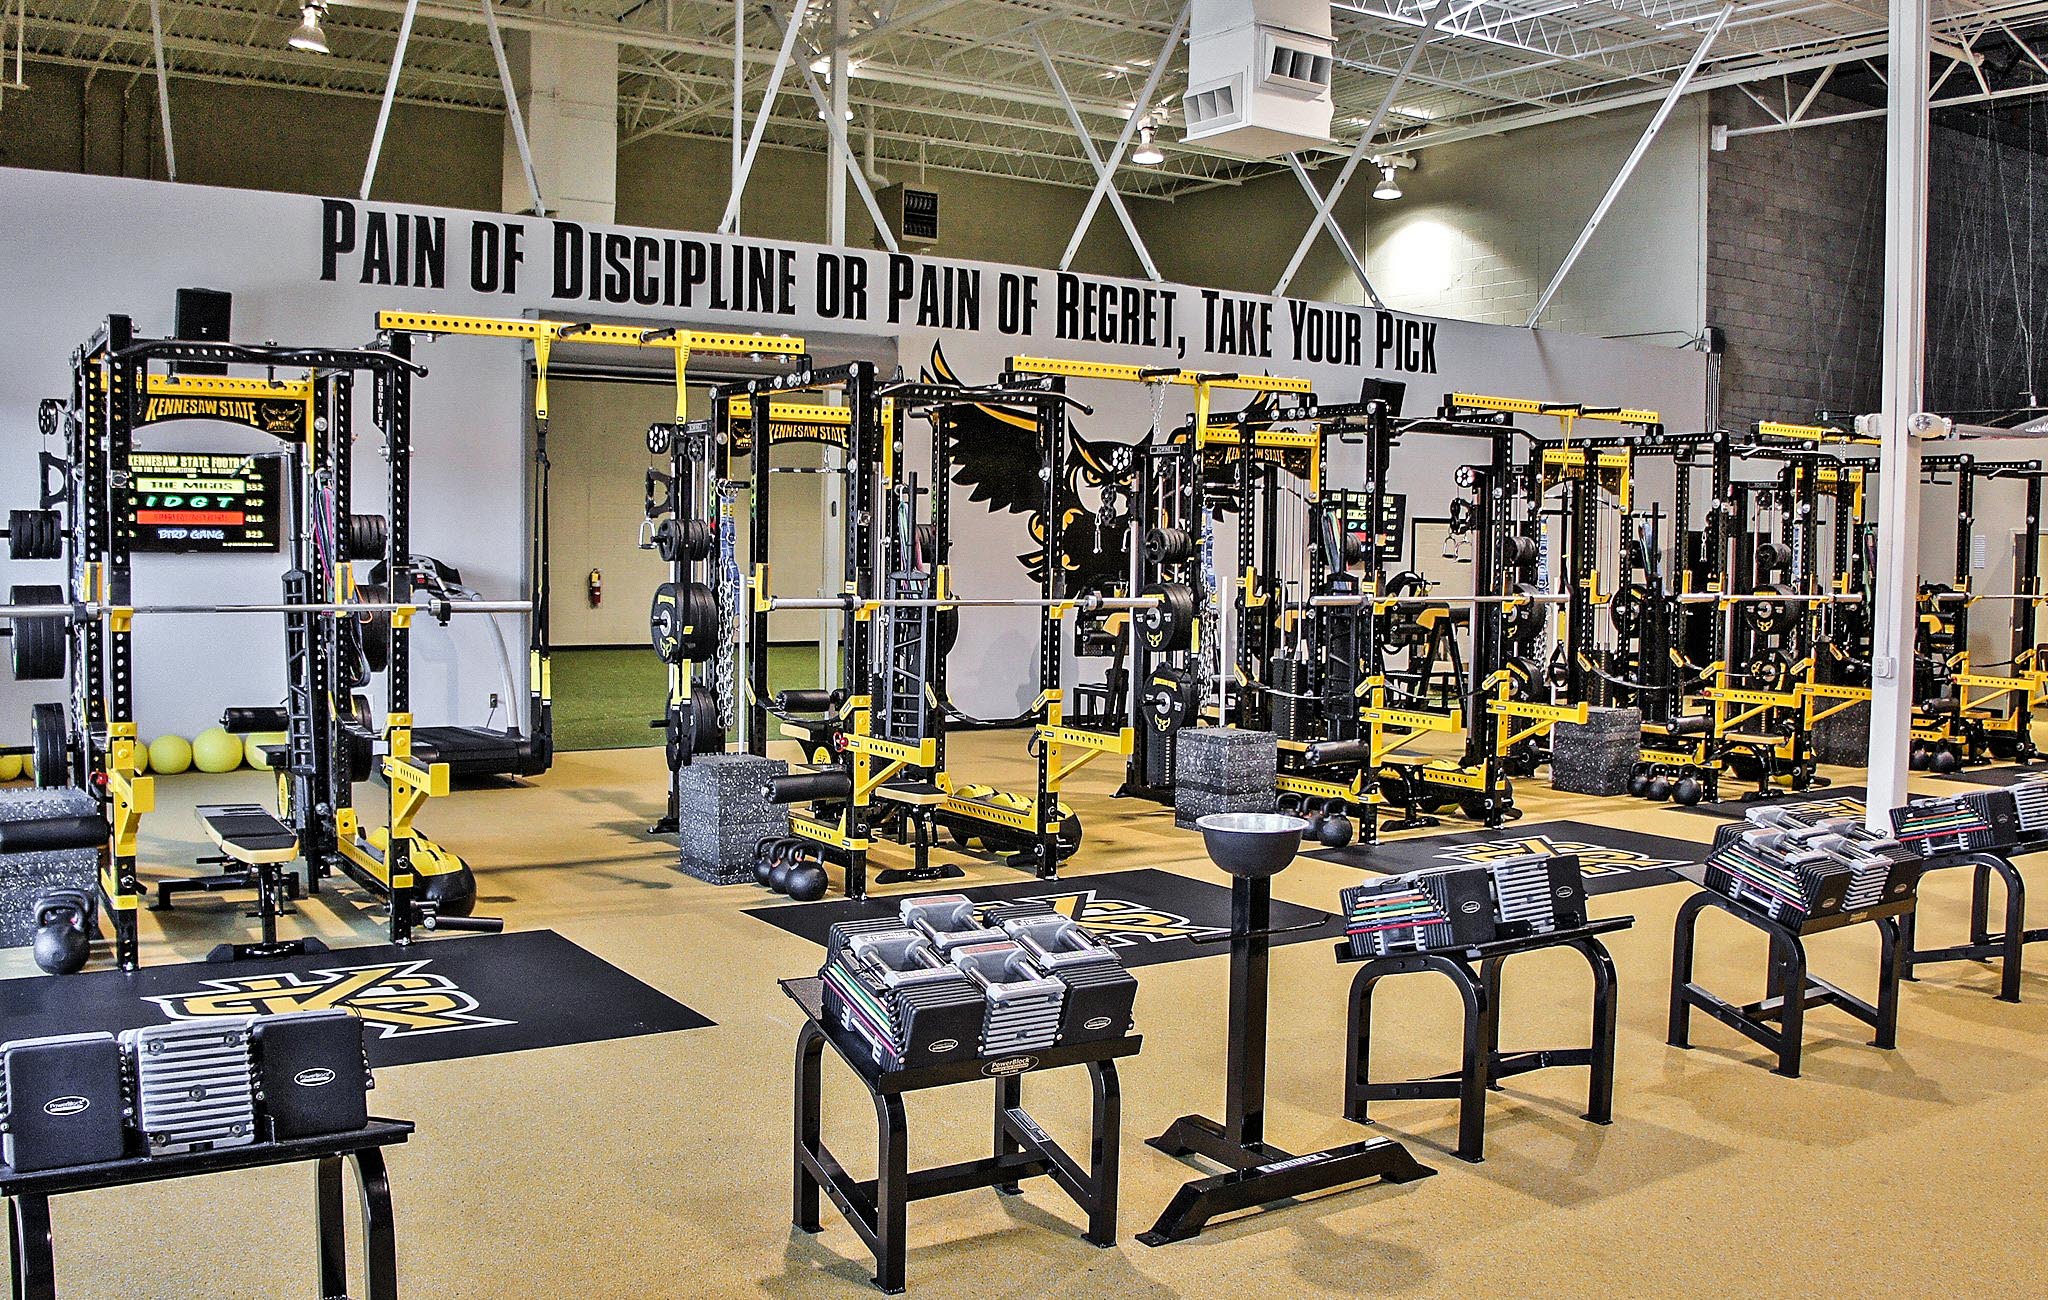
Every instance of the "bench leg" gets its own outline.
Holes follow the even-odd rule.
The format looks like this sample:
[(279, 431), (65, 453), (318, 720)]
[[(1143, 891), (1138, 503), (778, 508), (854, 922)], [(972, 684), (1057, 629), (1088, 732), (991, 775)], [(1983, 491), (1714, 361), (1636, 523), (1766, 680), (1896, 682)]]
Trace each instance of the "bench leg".
[(1120, 1168), (1121, 1092), (1116, 1063), (1107, 1060), (1089, 1064), (1093, 1095), (1090, 1168), (1093, 1194), (1086, 1237), (1092, 1244), (1106, 1248), (1114, 1245), (1117, 1229)]
[(1884, 918), (1878, 924), (1881, 944), (1876, 1033), (1873, 1045), (1885, 1049), (1896, 1048), (1900, 987), (1899, 967), (1901, 950), (1904, 945), (1904, 931), (1897, 918)]
[(342, 1157), (323, 1157), (316, 1162), (315, 1179), (318, 1295), (322, 1297), (346, 1296), (348, 1290), (347, 1273), (347, 1251), (343, 1205)]
[(2000, 1000), (2013, 1003), (2021, 1002), (2022, 953), (2026, 938), (2025, 926), (2026, 898), (2025, 883), (2017, 867), (2006, 861), (1997, 869), (2006, 889), (2005, 927), (2004, 932)]
[(1691, 1004), (1686, 992), (1693, 979), (1697, 924), (1701, 912), (1708, 905), (1705, 893), (1697, 893), (1683, 904), (1677, 914), (1674, 928), (1673, 957), (1667, 1042), (1674, 1047), (1690, 1048), (1689, 1027)]
[(1345, 1102), (1345, 1118), (1355, 1122), (1370, 1122), (1369, 1105), (1365, 1090), (1370, 1081), (1370, 1040), (1373, 990), (1379, 979), (1367, 965), (1354, 979), (1349, 1000)]
[(368, 1148), (352, 1155), (360, 1191), (363, 1211), (368, 1300), (397, 1300), (398, 1292), (396, 1261), (395, 1224), (388, 1177), (382, 1151), (377, 1148)]
[(1497, 1038), (1497, 1028), (1489, 1000), (1480, 984), (1468, 969), (1452, 979), (1464, 1003), (1463, 1057), (1460, 1075), (1460, 1105), (1458, 1157), (1472, 1163), (1483, 1162), (1486, 1094), (1493, 1072), (1488, 1046), (1489, 1036)]
[(1778, 1018), (1780, 1063), (1777, 1072), (1788, 1078), (1799, 1078), (1801, 1066), (1805, 996), (1808, 986), (1808, 970), (1803, 944), (1795, 937), (1773, 933), (1771, 937), (1771, 986), (1780, 992), (1772, 995), (1782, 997)]
[(901, 1294), (905, 1288), (906, 1233), (908, 1193), (906, 1108), (900, 1095), (877, 1093), (875, 1099), (878, 1128), (877, 1178), (875, 1191), (877, 1272), (873, 1283), (886, 1294)]
[(1485, 1009), (1485, 1045), (1487, 1056), (1487, 1087), (1498, 1091), (1501, 1085), (1495, 1071), (1500, 1053), (1500, 1024), (1502, 1012), (1501, 998), (1503, 983), (1502, 974), (1505, 958), (1497, 957), (1482, 961), (1481, 972), (1482, 1003)]
[(1592, 1123), (1609, 1124), (1611, 1120), (1618, 1009), (1618, 981), (1613, 961), (1605, 946), (1596, 939), (1588, 938), (1573, 945), (1586, 957), (1592, 969), (1593, 980), (1591, 1054), (1587, 1111), (1583, 1117)]
[(15, 1300), (56, 1300), (52, 1231), (47, 1197), (24, 1194), (11, 1200), (9, 1229), (13, 1271), (12, 1295)]
[(799, 1033), (796, 1053), (793, 1152), (793, 1226), (804, 1232), (814, 1234), (820, 1231), (820, 1185), (805, 1161), (806, 1152), (815, 1157), (821, 1145), (820, 1096), (820, 1062), (825, 1039), (814, 1023), (807, 1019)]
[[(1012, 1135), (1006, 1123), (1008, 1110), (1021, 1108), (1021, 1076), (1011, 1075), (996, 1079), (993, 1134), (993, 1154), (998, 1159), (1021, 1152), (1022, 1148)], [(1009, 1195), (1021, 1194), (1021, 1186), (1015, 1182), (996, 1184), (996, 1191)]]

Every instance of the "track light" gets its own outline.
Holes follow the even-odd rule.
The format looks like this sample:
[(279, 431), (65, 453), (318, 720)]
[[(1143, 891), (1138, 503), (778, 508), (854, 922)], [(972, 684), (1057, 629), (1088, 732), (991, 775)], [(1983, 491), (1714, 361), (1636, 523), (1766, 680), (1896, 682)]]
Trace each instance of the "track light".
[(1390, 163), (1381, 165), (1381, 179), (1373, 192), (1373, 198), (1384, 200), (1394, 200), (1403, 197), (1403, 192), (1397, 180), (1397, 168)]
[(1131, 161), (1135, 164), (1145, 166), (1155, 166), (1164, 162), (1165, 154), (1155, 140), (1154, 127), (1144, 124), (1140, 127), (1138, 147), (1131, 153)]
[(302, 11), (302, 21), (289, 38), (288, 43), (290, 48), (323, 55), (331, 53), (321, 22), (325, 7), (324, 3), (316, 1), (305, 4)]

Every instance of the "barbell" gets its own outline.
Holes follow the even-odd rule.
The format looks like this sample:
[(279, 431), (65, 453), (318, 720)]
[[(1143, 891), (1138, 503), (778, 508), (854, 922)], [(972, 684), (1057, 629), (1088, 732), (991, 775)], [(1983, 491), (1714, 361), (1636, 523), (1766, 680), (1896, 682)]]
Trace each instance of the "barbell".
[(1085, 594), (1066, 599), (947, 597), (904, 597), (864, 598), (849, 594), (836, 597), (770, 597), (766, 603), (767, 610), (835, 610), (851, 612), (863, 607), (892, 608), (1055, 608), (1074, 606), (1084, 611), (1149, 609), (1163, 602), (1160, 596), (1110, 597), (1094, 594)]

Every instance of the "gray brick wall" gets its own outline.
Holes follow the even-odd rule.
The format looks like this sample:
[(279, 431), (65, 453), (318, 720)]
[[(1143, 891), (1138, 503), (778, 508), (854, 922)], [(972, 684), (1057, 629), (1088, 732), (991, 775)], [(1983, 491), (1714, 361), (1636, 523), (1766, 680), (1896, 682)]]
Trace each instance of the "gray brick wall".
[[(1727, 343), (1722, 372), (1722, 424), (1735, 428), (1757, 419), (1810, 419), (1816, 411), (1864, 412), (1874, 408), (1879, 380), (1883, 278), (1884, 121), (1870, 120), (1738, 138), (1709, 157), (1707, 195), (1707, 320), (1723, 329)], [(2028, 345), (2027, 326), (2048, 342), (2041, 306), (2048, 303), (2048, 241), (2034, 236), (2048, 231), (2048, 159), (1968, 133), (1974, 118), (1960, 110), (1938, 117), (1930, 142), (1928, 406), (1940, 410), (1991, 409), (2021, 404), (2027, 392), (2048, 393), (2048, 347)], [(1709, 106), (1712, 122), (1740, 128), (1768, 121), (1760, 108), (1737, 91), (1716, 91)], [(1816, 116), (1863, 107), (1824, 95), (1811, 112)]]

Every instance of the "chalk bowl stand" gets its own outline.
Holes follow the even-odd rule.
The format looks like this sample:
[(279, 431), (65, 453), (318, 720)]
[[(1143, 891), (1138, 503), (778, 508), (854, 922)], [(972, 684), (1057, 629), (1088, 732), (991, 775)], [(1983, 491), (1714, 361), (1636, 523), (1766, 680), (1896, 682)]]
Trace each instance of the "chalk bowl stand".
[(1275, 929), (1271, 925), (1271, 879), (1297, 855), (1307, 823), (1298, 818), (1258, 812), (1206, 815), (1197, 822), (1212, 861), (1232, 877), (1232, 922), (1229, 934), (1206, 941), (1230, 943), (1229, 1021), (1224, 1120), (1185, 1114), (1147, 1144), (1176, 1158), (1198, 1155), (1225, 1168), (1225, 1172), (1189, 1181), (1176, 1193), (1151, 1229), (1138, 1235), (1138, 1241), (1153, 1247), (1197, 1237), (1214, 1218), (1373, 1179), (1401, 1184), (1433, 1175), (1436, 1171), (1417, 1162), (1400, 1142), (1378, 1137), (1297, 1156), (1265, 1142), (1265, 1098), (1270, 945), (1273, 936), (1324, 926), (1324, 921)]

